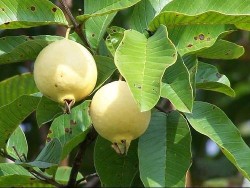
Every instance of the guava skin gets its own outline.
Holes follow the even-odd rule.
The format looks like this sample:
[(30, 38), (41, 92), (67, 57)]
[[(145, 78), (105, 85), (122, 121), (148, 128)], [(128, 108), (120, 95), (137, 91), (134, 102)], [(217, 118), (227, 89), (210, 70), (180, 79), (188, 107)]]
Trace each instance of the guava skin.
[(100, 88), (95, 94), (92, 100), (90, 107), (90, 114), (94, 127), (99, 134), (103, 137), (112, 142), (114, 149), (118, 149), (121, 154), (126, 153), (131, 141), (137, 138), (143, 134), (147, 128), (151, 117), (151, 111), (141, 112), (133, 97), (131, 92), (126, 82), (122, 81), (114, 81)]
[(76, 42), (66, 39), (62, 39), (54, 42), (45, 47), (39, 54), (35, 62), (34, 67), (34, 78), (36, 85), (42, 94), (55, 101), (59, 103), (64, 104), (65, 100), (70, 101), (80, 101), (91, 93), (95, 86), (97, 79), (97, 70), (95, 61), (93, 57), (89, 51), (83, 46)]

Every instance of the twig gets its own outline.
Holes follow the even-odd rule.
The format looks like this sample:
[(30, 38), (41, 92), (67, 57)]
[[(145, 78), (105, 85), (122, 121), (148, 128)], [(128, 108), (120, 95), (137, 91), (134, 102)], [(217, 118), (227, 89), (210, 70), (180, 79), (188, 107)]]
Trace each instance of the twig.
[[(30, 167), (24, 167), (23, 165), (23, 169), (24, 168), (32, 174), (32, 175), (40, 180), (53, 185), (57, 187), (62, 187), (64, 186), (53, 179), (41, 173)], [(0, 155), (3, 157), (8, 159), (14, 162), (17, 160), (8, 154), (2, 151), (0, 151)]]
[(96, 139), (97, 135), (97, 134), (93, 127), (91, 127), (91, 129), (87, 135), (85, 140), (84, 141), (80, 143), (78, 151), (76, 155), (73, 163), (71, 172), (70, 176), (69, 181), (66, 187), (68, 188), (75, 187), (77, 182), (76, 181), (78, 172), (79, 172), (82, 161), (83, 156), (88, 145), (90, 144)]
[(84, 36), (82, 32), (81, 26), (76, 20), (72, 14), (70, 10), (66, 4), (64, 0), (59, 0), (60, 4), (61, 2), (62, 8), (63, 8), (65, 12), (68, 16), (72, 23), (74, 28), (74, 30), (78, 35), (81, 39), (83, 43), (86, 47), (90, 49), (85, 37)]

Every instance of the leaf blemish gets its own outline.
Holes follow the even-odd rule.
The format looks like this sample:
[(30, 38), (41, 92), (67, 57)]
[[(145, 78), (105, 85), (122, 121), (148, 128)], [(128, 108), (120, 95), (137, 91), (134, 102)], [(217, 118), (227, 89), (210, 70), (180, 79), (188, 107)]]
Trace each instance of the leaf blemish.
[(204, 34), (199, 34), (199, 38), (200, 40), (204, 40), (205, 38)]
[(48, 134), (51, 134), (53, 132), (50, 130), (49, 129)]
[(30, 7), (31, 11), (35, 11), (36, 9), (36, 7), (34, 6), (32, 6)]
[(199, 38), (196, 36), (195, 35), (194, 40), (197, 40)]
[(57, 10), (56, 6), (55, 8), (54, 6), (52, 9), (53, 12), (56, 12)]
[(90, 36), (95, 37), (95, 34), (94, 33)]
[(193, 45), (192, 44), (188, 44), (187, 48), (188, 47), (192, 47)]
[(3, 8), (0, 9), (3, 11), (5, 11), (5, 9)]
[(74, 120), (70, 120), (70, 125), (72, 126), (74, 126), (78, 123)]
[(30, 36), (27, 37), (32, 40), (34, 39), (34, 37)]
[(10, 24), (10, 22), (5, 22), (7, 23), (3, 23), (6, 25)]

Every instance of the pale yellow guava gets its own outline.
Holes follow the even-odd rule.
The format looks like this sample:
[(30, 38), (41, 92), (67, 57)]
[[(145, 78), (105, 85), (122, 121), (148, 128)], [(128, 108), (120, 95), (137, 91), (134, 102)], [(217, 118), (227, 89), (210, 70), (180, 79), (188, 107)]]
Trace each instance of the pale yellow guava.
[(113, 143), (113, 148), (119, 153), (123, 154), (127, 152), (129, 146), (131, 141), (137, 138), (143, 134), (147, 128), (151, 117), (151, 111), (141, 112), (135, 101), (129, 88), (126, 82), (122, 81), (114, 81), (100, 88), (95, 94), (92, 100), (90, 107), (90, 115), (95, 129), (100, 135)]
[(84, 98), (90, 94), (94, 88), (97, 80), (97, 69), (94, 58), (88, 50), (83, 46), (76, 42), (66, 39), (62, 39), (54, 42), (45, 47), (39, 54), (35, 62), (34, 67), (34, 76), (35, 82), (38, 88), (42, 94), (55, 101), (62, 104), (68, 101), (74, 102), (80, 100)]

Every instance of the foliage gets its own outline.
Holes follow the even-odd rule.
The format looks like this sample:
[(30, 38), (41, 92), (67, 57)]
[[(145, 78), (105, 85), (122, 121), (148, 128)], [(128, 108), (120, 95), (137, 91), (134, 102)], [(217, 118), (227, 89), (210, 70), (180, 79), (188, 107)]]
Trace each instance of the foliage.
[[(182, 187), (186, 185), (186, 174), (190, 168), (192, 155), (191, 148), (191, 129), (208, 137), (216, 143), (226, 157), (238, 170), (244, 177), (250, 180), (250, 149), (242, 138), (237, 128), (221, 109), (213, 104), (199, 101), (197, 94), (202, 90), (208, 90), (234, 97), (235, 93), (227, 76), (220, 73), (216, 66), (212, 65), (209, 60), (229, 60), (236, 59), (244, 54), (244, 48), (226, 39), (228, 35), (240, 29), (250, 31), (250, 0), (244, 0), (174, 0), (115, 0), (84, 0), (84, 13), (74, 18), (68, 10), (65, 14), (60, 8), (48, 0), (1, 0), (0, 5), (0, 30), (3, 36), (0, 40), (0, 58), (1, 74), (6, 64), (15, 67), (15, 63), (28, 62), (33, 63), (40, 51), (51, 42), (64, 38), (53, 33), (37, 33), (33, 36), (25, 35), (9, 36), (5, 33), (19, 29), (27, 30), (47, 26), (56, 26), (73, 27), (70, 38), (84, 45), (92, 52), (96, 61), (98, 72), (98, 80), (94, 91), (85, 99), (74, 106), (70, 114), (64, 114), (61, 106), (42, 95), (36, 87), (31, 73), (20, 74), (4, 80), (0, 82), (0, 153), (2, 157), (12, 160), (15, 164), (0, 163), (0, 186), (58, 186), (67, 185), (75, 187), (85, 185), (88, 175), (84, 177), (79, 170), (82, 157), (95, 141), (94, 150), (94, 169), (99, 177), (102, 186), (127, 187), (135, 186), (156, 187)], [(153, 111), (149, 127), (145, 133), (137, 140), (133, 141), (127, 154), (120, 156), (111, 148), (110, 142), (95, 134), (91, 125), (91, 118), (88, 112), (93, 94), (104, 84), (117, 79), (118, 75), (122, 76), (128, 84), (131, 92), (141, 111)], [(29, 151), (26, 136), (19, 125), (35, 110), (37, 126), (40, 130), (50, 124), (46, 137), (46, 142), (42, 150), (32, 159), (28, 157)], [(63, 167), (59, 164), (68, 156), (72, 157), (76, 155), (72, 168), (68, 166)], [(126, 20), (119, 19), (118, 25), (116, 18), (122, 14), (127, 14)], [(74, 148), (80, 144), (79, 151), (75, 154)], [(66, 13), (71, 20), (66, 19)], [(64, 5), (65, 1), (59, 1)]]

